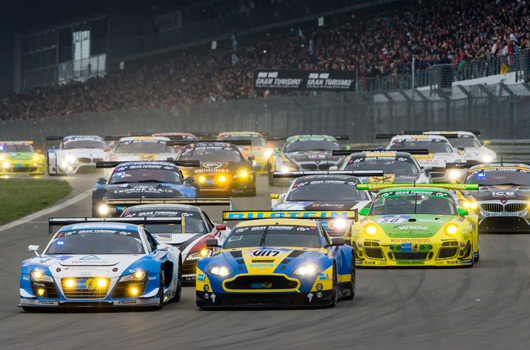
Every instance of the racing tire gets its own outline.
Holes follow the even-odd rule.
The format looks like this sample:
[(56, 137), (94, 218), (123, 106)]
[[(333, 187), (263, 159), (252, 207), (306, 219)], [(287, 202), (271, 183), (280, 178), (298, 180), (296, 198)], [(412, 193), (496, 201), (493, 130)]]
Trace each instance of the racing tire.
[(475, 263), (479, 261), (480, 257), (480, 252), (476, 252), (479, 254), (477, 256), (473, 258), (474, 262)]
[(22, 309), (26, 312), (35, 312), (39, 311), (38, 308), (29, 306), (22, 306)]
[(352, 254), (351, 263), (351, 283), (350, 281), (351, 286), (350, 291), (350, 295), (345, 297), (344, 299), (347, 300), (353, 300), (355, 295), (356, 285), (356, 278), (355, 259), (353, 255)]
[(160, 270), (160, 276), (159, 281), (160, 295), (158, 304), (155, 308), (159, 310), (162, 309), (164, 305), (164, 271), (162, 267)]
[(253, 189), (247, 192), (247, 196), (251, 197), (255, 197), (257, 192), (256, 189), (256, 188)]
[(46, 162), (48, 175), (51, 176), (58, 176), (57, 168), (58, 169), (56, 165), (56, 171), (53, 173), (50, 172), (51, 164), (50, 165), (50, 160), (47, 156)]
[(332, 299), (330, 304), (329, 307), (335, 307), (338, 300), (338, 282), (337, 271), (335, 263), (333, 265), (332, 279), (333, 277), (332, 284), (333, 282), (332, 291)]
[(181, 298), (182, 292), (182, 263), (183, 262), (179, 261), (177, 283), (177, 287), (175, 295), (173, 299), (171, 300), (174, 302), (179, 302)]

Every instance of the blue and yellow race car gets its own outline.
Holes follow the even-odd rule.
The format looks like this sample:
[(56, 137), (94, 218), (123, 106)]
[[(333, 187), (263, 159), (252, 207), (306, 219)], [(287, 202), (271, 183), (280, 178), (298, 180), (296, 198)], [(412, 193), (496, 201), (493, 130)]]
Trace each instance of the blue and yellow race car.
[[(224, 212), (222, 217), (226, 220), (244, 221), (235, 226), (218, 251), (213, 256), (199, 259), (197, 266), (196, 293), (196, 304), (201, 308), (304, 306), (334, 306), (338, 299), (353, 299), (355, 292), (355, 261), (352, 248), (344, 244), (343, 238), (331, 238), (316, 219), (345, 218), (356, 219), (357, 211), (326, 212), (320, 211), (270, 211), (268, 212)], [(216, 239), (206, 241), (207, 246), (219, 247)]]

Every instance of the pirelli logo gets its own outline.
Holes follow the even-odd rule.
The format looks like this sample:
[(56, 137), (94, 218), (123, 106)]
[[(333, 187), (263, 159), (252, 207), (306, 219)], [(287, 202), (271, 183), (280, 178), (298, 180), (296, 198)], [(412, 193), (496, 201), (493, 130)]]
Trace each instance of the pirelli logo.
[(352, 210), (348, 211), (223, 211), (223, 220), (241, 220), (264, 219), (268, 218), (305, 219), (323, 219), (328, 220), (338, 218), (357, 219), (357, 210)]

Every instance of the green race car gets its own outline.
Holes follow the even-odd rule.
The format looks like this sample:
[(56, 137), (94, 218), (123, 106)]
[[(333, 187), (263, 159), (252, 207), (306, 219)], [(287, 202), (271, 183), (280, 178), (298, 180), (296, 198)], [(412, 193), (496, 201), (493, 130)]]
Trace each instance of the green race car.
[(0, 141), (0, 175), (16, 175), (20, 174), (37, 175), (45, 175), (46, 166), (45, 157), (40, 150), (34, 150), (33, 145), (33, 141)]

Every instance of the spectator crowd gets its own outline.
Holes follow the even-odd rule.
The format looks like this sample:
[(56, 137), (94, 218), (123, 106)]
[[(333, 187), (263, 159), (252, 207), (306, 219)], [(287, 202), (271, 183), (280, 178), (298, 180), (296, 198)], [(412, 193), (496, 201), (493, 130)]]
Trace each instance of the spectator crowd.
[[(101, 112), (119, 109), (142, 108), (170, 108), (176, 104), (189, 104), (203, 102), (222, 102), (230, 100), (262, 97), (264, 93), (253, 90), (253, 73), (257, 69), (336, 70), (358, 70), (359, 77), (367, 79), (411, 73), (412, 56), (416, 58), (416, 70), (426, 70), (440, 64), (451, 64), (462, 67), (475, 61), (486, 61), (498, 56), (507, 56), (530, 47), (530, 19), (529, 8), (525, 1), (505, 0), (488, 1), (472, 0), (446, 0), (403, 9), (396, 12), (358, 19), (353, 15), (326, 18), (326, 26), (311, 29), (288, 28), (282, 35), (264, 34), (261, 40), (245, 45), (229, 42), (207, 53), (190, 55), (180, 53), (170, 60), (150, 65), (135, 71), (122, 71), (82, 82), (73, 82), (63, 85), (51, 85), (24, 91), (0, 99), (0, 119), (25, 119), (90, 112)], [(248, 9), (254, 6), (254, 1), (243, 2)]]

